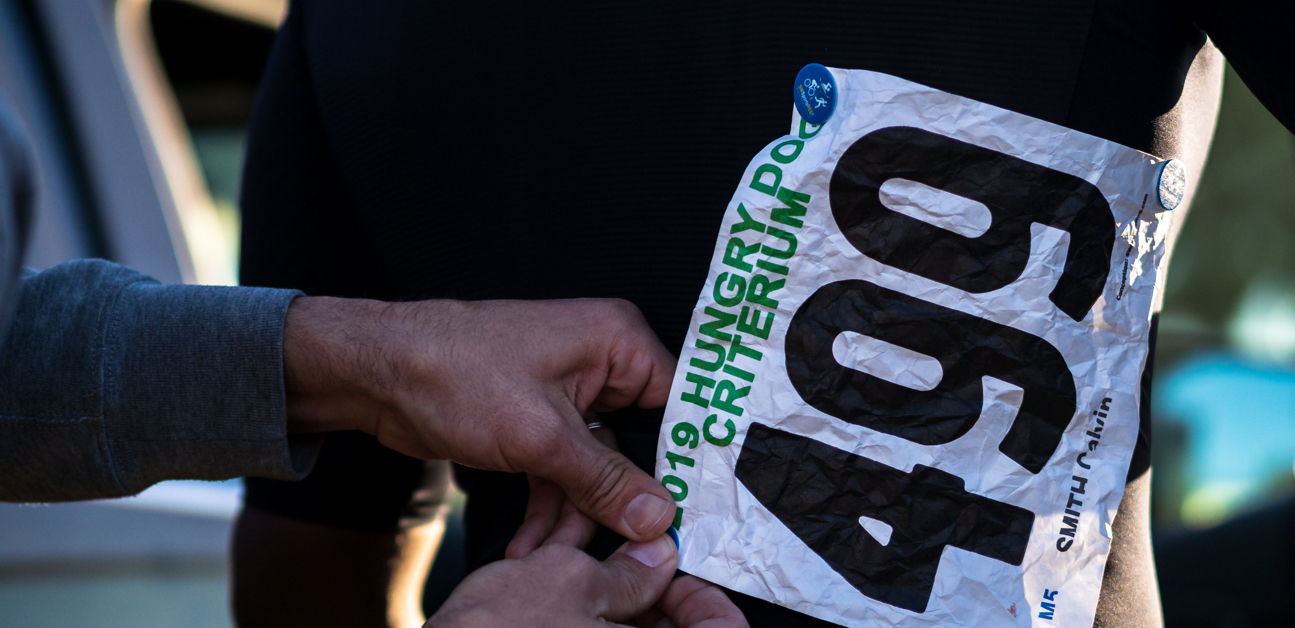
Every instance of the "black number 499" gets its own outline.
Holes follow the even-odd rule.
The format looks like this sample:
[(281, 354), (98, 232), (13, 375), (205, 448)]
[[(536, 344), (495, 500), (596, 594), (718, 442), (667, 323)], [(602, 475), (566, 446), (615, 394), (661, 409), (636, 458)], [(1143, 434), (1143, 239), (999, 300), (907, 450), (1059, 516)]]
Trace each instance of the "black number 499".
[[(1055, 308), (1077, 321), (1085, 319), (1105, 288), (1116, 231), (1112, 211), (1100, 191), (1087, 181), (1015, 157), (916, 128), (888, 127), (866, 134), (845, 151), (833, 173), (829, 189), (833, 218), (844, 236), (859, 252), (890, 266), (972, 294), (1001, 289), (1020, 278), (1030, 254), (1031, 223), (1063, 229), (1070, 234), (1066, 262), (1044, 308)], [(790, 323), (785, 342), (786, 368), (792, 385), (807, 403), (827, 415), (923, 445), (943, 445), (968, 432), (979, 418), (983, 403), (981, 379), (989, 375), (1022, 388), (1022, 405), (998, 450), (1030, 472), (1038, 474), (1055, 452), (1076, 410), (1075, 379), (1060, 352), (1043, 338), (860, 280), (845, 280), (822, 286), (801, 305)], [(943, 548), (951, 545), (1014, 565), (1021, 565), (1034, 516), (1030, 511), (964, 491), (961, 478), (919, 464), (911, 474), (760, 424), (750, 426), (735, 475), (761, 503), (866, 597), (919, 613), (926, 610)], [(855, 332), (938, 359), (944, 372), (940, 383), (929, 392), (910, 389), (838, 364), (831, 348), (839, 333)], [(891, 178), (916, 182), (984, 204), (993, 220), (978, 238), (961, 235), (891, 210), (880, 201), (881, 186)], [(858, 524), (862, 515), (890, 524), (893, 534), (884, 546)]]

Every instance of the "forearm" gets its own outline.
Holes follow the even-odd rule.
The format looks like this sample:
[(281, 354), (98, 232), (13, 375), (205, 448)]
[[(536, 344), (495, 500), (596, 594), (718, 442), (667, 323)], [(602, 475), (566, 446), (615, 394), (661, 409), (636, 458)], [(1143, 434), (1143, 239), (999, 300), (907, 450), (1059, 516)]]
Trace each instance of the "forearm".
[(305, 297), (295, 300), (287, 312), (284, 331), (283, 357), (288, 429), (295, 434), (337, 430), (360, 429), (368, 422), (365, 418), (385, 411), (376, 394), (383, 384), (369, 381), (359, 372), (361, 363), (370, 366), (372, 371), (378, 371), (387, 351), (375, 340), (373, 328), (387, 304), (378, 301), (340, 299), (324, 297)]
[(247, 474), (290, 479), (301, 478), (311, 465), (315, 449), (306, 438), (287, 438), (281, 357), (284, 315), (296, 293), (288, 291), (162, 285), (123, 267), (98, 260), (67, 263), (25, 279), (0, 359), (0, 499), (15, 501), (55, 501), (131, 495), (164, 478), (225, 479)]
[[(323, 297), (301, 297), (291, 304), (285, 322), (283, 351), (288, 431), (298, 433), (357, 429), (381, 436), (383, 422), (401, 412), (398, 402), (401, 389), (412, 385), (434, 397), (447, 364), (439, 349), (453, 344), (447, 331), (451, 321), (465, 309), (465, 304), (451, 300), (428, 301), (412, 304)], [(408, 452), (431, 458), (430, 452)]]

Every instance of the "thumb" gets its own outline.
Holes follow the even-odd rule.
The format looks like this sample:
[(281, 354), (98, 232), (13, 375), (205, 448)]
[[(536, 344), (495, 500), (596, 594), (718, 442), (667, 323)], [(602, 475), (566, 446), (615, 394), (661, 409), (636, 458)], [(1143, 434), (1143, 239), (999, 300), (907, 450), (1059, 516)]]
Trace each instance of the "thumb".
[(598, 617), (611, 622), (626, 620), (638, 615), (649, 608), (663, 595), (670, 584), (678, 563), (677, 546), (670, 536), (664, 535), (646, 543), (627, 542), (602, 563), (594, 574), (591, 589)]
[(544, 468), (532, 472), (560, 485), (577, 508), (592, 518), (632, 541), (646, 541), (661, 536), (673, 522), (675, 507), (673, 497), (667, 489), (621, 454), (605, 446), (585, 429), (571, 438), (561, 440), (544, 460)]

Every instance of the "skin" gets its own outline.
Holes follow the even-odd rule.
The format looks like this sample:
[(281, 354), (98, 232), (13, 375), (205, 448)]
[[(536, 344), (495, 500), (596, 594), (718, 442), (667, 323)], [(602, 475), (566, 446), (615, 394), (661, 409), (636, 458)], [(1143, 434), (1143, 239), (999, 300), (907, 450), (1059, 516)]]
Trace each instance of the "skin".
[(634, 404), (660, 408), (666, 401), (676, 360), (661, 346), (634, 306), (624, 301), (606, 300), (381, 303), (374, 301), (300, 297), (289, 309), (285, 330), (284, 363), (289, 431), (298, 432), (361, 429), (396, 451), (421, 459), (447, 459), (479, 469), (527, 473), (557, 484), (581, 511), (631, 540), (644, 541), (661, 536), (672, 520), (675, 505), (667, 490), (617, 452), (601, 444), (588, 431), (584, 417)]
[(439, 612), (426, 623), (427, 628), (503, 628), (523, 625), (538, 628), (604, 628), (608, 626), (648, 628), (747, 628), (746, 620), (719, 589), (691, 575), (673, 579), (678, 560), (675, 543), (666, 536), (647, 543), (627, 543), (605, 561), (597, 562), (574, 545), (555, 539), (523, 557), (496, 562), (474, 572), (456, 589)]
[[(597, 530), (597, 523), (581, 512), (558, 485), (534, 476), (529, 476), (530, 495), (524, 520), (505, 552), (505, 558), (510, 559), (522, 558), (544, 545), (553, 544), (569, 545), (583, 548), (590, 542)], [(611, 430), (601, 428), (590, 431), (595, 438), (609, 448), (620, 451), (615, 437)]]
[[(665, 406), (676, 364), (633, 305), (619, 300), (508, 301), (387, 303), (363, 300), (301, 297), (292, 302), (286, 319), (283, 358), (289, 432), (298, 433), (360, 429), (396, 451), (422, 459), (446, 459), (481, 469), (527, 473), (539, 497), (529, 509), (546, 521), (530, 528), (535, 541), (510, 547), (508, 559), (477, 571), (460, 586), (429, 626), (599, 625), (626, 620), (654, 628), (743, 628), (746, 622), (718, 588), (689, 576), (672, 581), (677, 557), (673, 542), (663, 535), (676, 510), (669, 491), (588, 430), (587, 418), (633, 404), (648, 408)], [(330, 557), (307, 558), (321, 547), (332, 547), (344, 562), (359, 567), (354, 576), (336, 583), (337, 600), (356, 595), (368, 601), (355, 617), (319, 613), (312, 625), (409, 625), (421, 618), (411, 611), (414, 587), (393, 587), (412, 579), (409, 561), (424, 563), (436, 543), (416, 529), (397, 537), (350, 538), (340, 547), (326, 543), (334, 530), (250, 511), (241, 518), (235, 536), (236, 555), (278, 545), (274, 531), (306, 532), (280, 552), (306, 560), (284, 567), (289, 573), (312, 564), (326, 570)], [(259, 569), (275, 569), (271, 560), (235, 561), (235, 605), (241, 625), (296, 625), (297, 620), (244, 612), (249, 607), (264, 607), (276, 589), (290, 597), (330, 597), (297, 591), (288, 572), (262, 579)], [(580, 551), (592, 535), (596, 521), (630, 539), (622, 549), (601, 564)], [(256, 579), (271, 587), (259, 593), (237, 582)]]
[[(505, 563), (534, 561), (537, 554), (556, 551), (550, 548), (574, 547), (582, 548), (591, 540), (598, 526), (594, 521), (579, 511), (558, 487), (550, 482), (530, 477), (531, 497), (525, 519), (506, 551)], [(642, 628), (749, 628), (746, 620), (720, 588), (693, 576), (685, 575), (673, 580), (653, 605), (643, 607), (628, 624)], [(613, 432), (606, 429), (594, 429), (591, 434), (610, 448), (618, 449)], [(467, 592), (478, 586), (490, 586), (476, 583), (471, 576), (461, 588)], [(615, 617), (603, 614), (595, 618), (615, 626)], [(452, 597), (444, 607), (453, 615)], [(587, 613), (582, 617), (569, 619), (587, 620)], [(552, 560), (545, 555), (540, 561)], [(641, 582), (654, 582), (647, 577)], [(670, 563), (677, 562), (677, 554)], [(672, 554), (676, 547), (671, 542)]]

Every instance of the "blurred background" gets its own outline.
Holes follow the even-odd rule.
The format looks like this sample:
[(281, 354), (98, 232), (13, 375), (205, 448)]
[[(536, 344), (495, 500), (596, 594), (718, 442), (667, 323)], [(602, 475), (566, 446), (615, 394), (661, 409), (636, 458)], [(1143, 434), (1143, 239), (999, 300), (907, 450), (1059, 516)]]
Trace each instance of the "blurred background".
[[(1231, 70), (1227, 71), (1219, 126), (1200, 188), (1173, 256), (1155, 359), (1153, 496), (1156, 550), (1167, 621), (1170, 628), (1286, 626), (1284, 598), (1294, 583), (1295, 540), (1295, 138), (1268, 114)], [(287, 0), (0, 0), (0, 94), (12, 107), (31, 140), (38, 181), (38, 220), (28, 264), (39, 269), (76, 257), (104, 257), (129, 265), (165, 281), (232, 285), (237, 278), (238, 193), (246, 130), (261, 72)], [(240, 483), (169, 482), (129, 499), (62, 505), (0, 505), (0, 625), (37, 628), (74, 625), (228, 627), (226, 541), (240, 498)], [(434, 607), (461, 568), (459, 519), (454, 516), (429, 589), (428, 607)]]
[[(26, 264), (39, 269), (79, 257), (101, 257), (121, 262), (164, 281), (232, 285), (236, 282), (239, 221), (237, 202), (246, 131), (262, 69), (287, 6), (284, 0), (0, 0), (0, 96), (12, 107), (30, 141), (37, 176), (36, 225)], [(132, 498), (73, 504), (31, 505), (0, 504), (0, 626), (18, 628), (85, 626), (112, 628), (229, 628), (227, 549), (232, 520), (241, 503), (241, 482), (166, 482)], [(436, 560), (425, 599), (430, 608), (438, 605), (462, 573), (461, 495), (454, 497), (442, 553)]]

